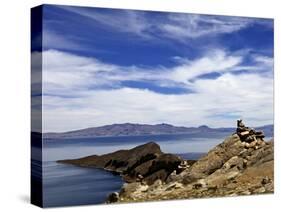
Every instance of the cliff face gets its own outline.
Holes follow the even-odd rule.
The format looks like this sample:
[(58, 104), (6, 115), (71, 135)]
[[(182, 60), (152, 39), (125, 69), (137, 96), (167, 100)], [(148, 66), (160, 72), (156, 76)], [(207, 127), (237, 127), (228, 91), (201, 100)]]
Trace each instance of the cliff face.
[(180, 157), (172, 154), (166, 154), (162, 152), (159, 145), (155, 143), (151, 142), (146, 144), (138, 146), (132, 149), (128, 150), (121, 150), (111, 153), (99, 156), (95, 155), (77, 159), (67, 160), (61, 160), (57, 162), (76, 165), (86, 167), (90, 167), (101, 168), (110, 171), (119, 173), (123, 178), (127, 182), (137, 182), (142, 181), (149, 185), (155, 182), (155, 180), (159, 179), (165, 182), (167, 178), (173, 171), (180, 172), (182, 168), (180, 165), (184, 162)]
[(261, 141), (254, 146), (250, 147), (236, 134), (225, 139), (225, 141), (209, 151), (207, 155), (195, 162), (192, 166), (188, 167), (180, 173), (171, 173), (165, 182), (157, 179), (153, 184), (148, 186), (146, 183), (137, 182), (124, 185), (119, 194), (115, 194), (115, 201), (121, 202), (140, 201), (158, 200), (167, 199), (179, 199), (205, 197), (228, 196), (244, 195), (268, 193), (273, 193), (274, 189), (274, 173), (273, 169), (274, 155), (274, 142), (267, 142)]

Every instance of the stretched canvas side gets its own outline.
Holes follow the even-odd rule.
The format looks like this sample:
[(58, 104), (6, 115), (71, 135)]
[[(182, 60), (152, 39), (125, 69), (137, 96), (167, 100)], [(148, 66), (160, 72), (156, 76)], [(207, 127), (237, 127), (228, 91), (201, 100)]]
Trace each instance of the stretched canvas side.
[(31, 9), (31, 73), (31, 203), (40, 207), (43, 207), (43, 181), (42, 152), (42, 93), (42, 49), (43, 11), (43, 6), (39, 6)]

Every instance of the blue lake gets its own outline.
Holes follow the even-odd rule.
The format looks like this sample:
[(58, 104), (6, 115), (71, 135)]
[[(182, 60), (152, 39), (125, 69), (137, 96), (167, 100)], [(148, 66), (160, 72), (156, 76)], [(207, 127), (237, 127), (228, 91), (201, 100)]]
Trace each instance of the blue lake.
[(123, 183), (122, 179), (118, 176), (106, 171), (100, 169), (86, 168), (82, 168), (70, 165), (58, 164), (55, 162), (43, 162), (43, 201), (44, 207), (65, 206), (78, 205), (93, 204), (104, 203), (106, 198), (108, 194), (115, 191), (119, 191)]
[(100, 169), (90, 168), (83, 168), (71, 165), (61, 164), (56, 163), (56, 160), (65, 159), (71, 159), (96, 154), (103, 154), (122, 149), (128, 149), (152, 141), (159, 144), (163, 152), (178, 154), (186, 159), (196, 159), (223, 140), (229, 134), (223, 133), (211, 135), (207, 137), (202, 137), (195, 135), (165, 135), (143, 136), (113, 137), (93, 138), (53, 140), (44, 140), (43, 145), (43, 203), (45, 207), (66, 206), (92, 204), (100, 204), (104, 203), (108, 195), (115, 191), (119, 191), (123, 183), (121, 177)]

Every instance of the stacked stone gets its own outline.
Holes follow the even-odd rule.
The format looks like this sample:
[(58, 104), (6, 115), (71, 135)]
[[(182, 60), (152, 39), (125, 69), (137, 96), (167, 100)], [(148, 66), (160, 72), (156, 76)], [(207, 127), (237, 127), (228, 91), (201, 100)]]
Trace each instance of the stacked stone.
[(265, 136), (263, 132), (261, 131), (257, 131), (251, 128), (245, 126), (241, 119), (239, 120), (237, 120), (237, 127), (236, 132), (242, 142), (246, 148), (247, 148), (255, 147), (257, 150), (258, 146), (260, 146), (264, 145), (264, 140), (263, 140)]
[(183, 160), (185, 161), (181, 161), (181, 162), (178, 166), (179, 171), (181, 172), (182, 170), (186, 170), (185, 169), (190, 167), (187, 161)]

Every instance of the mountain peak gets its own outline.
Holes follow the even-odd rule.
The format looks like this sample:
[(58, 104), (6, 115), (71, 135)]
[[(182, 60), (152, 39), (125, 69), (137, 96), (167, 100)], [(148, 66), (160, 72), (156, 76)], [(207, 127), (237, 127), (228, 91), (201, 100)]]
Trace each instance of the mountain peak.
[(202, 129), (209, 129), (211, 128), (206, 125), (202, 125), (197, 128)]

